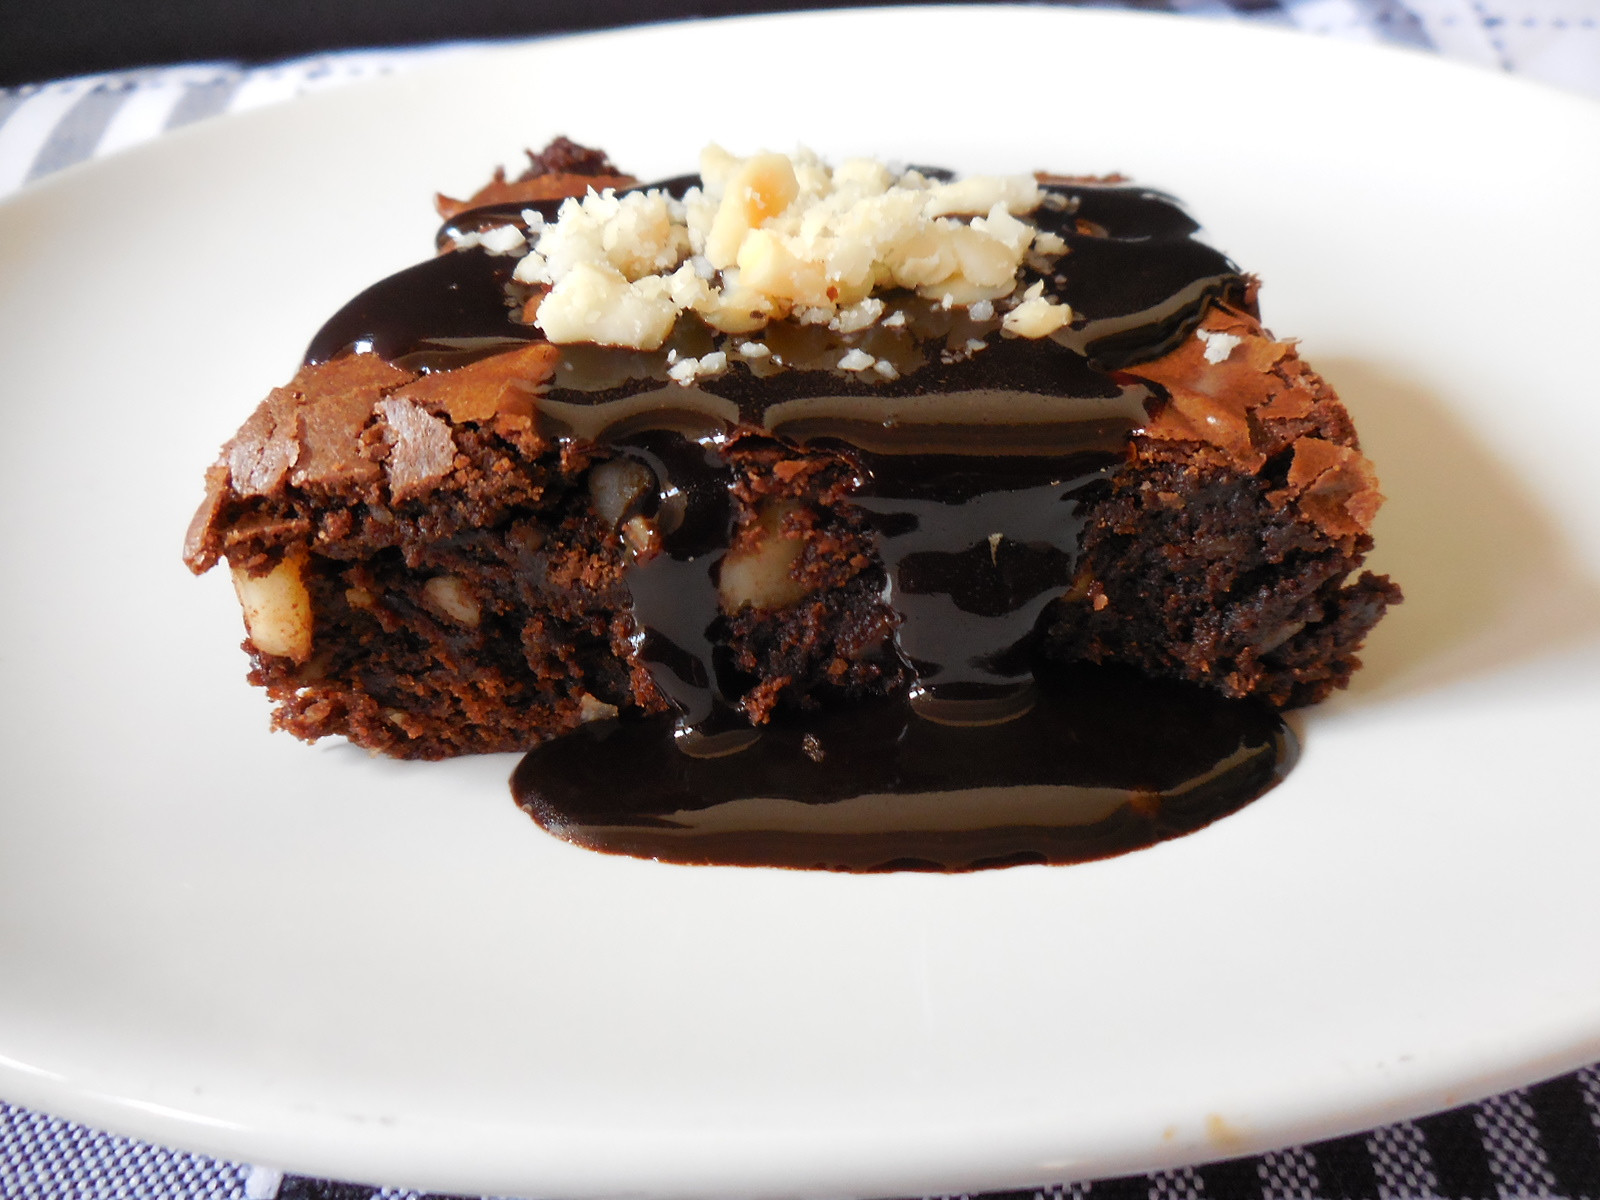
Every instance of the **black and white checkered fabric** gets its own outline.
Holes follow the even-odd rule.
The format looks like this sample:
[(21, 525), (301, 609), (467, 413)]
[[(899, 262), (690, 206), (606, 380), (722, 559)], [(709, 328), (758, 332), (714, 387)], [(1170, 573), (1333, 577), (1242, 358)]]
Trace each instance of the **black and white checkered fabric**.
[[(288, 100), (294, 96), (471, 52), (471, 45), (455, 44), (410, 50), (332, 53), (256, 69), (217, 63), (111, 73), (0, 90), (0, 196), (73, 163), (111, 153), (199, 119)], [(1359, 41), (1396, 43), (1510, 72), (1600, 97), (1600, 0), (1125, 0), (1109, 5), (1286, 26)]]
[[(1364, 1133), (1265, 1154), (1150, 1174), (985, 1194), (969, 1200), (1595, 1200), (1600, 1197), (1600, 1066), (1594, 1067), (1471, 1105)], [(179, 1153), (104, 1134), (0, 1103), (0, 1192), (9, 1200), (391, 1200), (443, 1200), (434, 1196), (317, 1179)]]
[[(1152, 1174), (989, 1194), (983, 1200), (1458, 1200), (1600, 1200), (1600, 1069), (1599, 1065), (1476, 1104), (1361, 1134), (1255, 1156)], [(0, 90), (0, 197), (62, 168), (124, 149), (204, 118), (292, 100), (296, 96), (470, 53), (472, 46), (455, 44), (408, 51), (348, 52), (256, 68), (220, 63), (122, 72)], [(1600, 96), (1600, 0), (1150, 0), (1132, 0), (1125, 6), (1277, 24), (1358, 40), (1400, 43)], [(268, 1167), (225, 1162), (133, 1141), (0, 1102), (0, 1198), (12, 1200), (411, 1200), (422, 1194), (307, 1178)]]

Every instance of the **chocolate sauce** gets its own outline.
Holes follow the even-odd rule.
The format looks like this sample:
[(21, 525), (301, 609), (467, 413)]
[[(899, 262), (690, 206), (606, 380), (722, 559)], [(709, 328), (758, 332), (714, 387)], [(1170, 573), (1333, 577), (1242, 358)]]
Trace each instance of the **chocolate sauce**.
[(673, 747), (671, 718), (596, 722), (529, 752), (512, 777), (517, 802), (544, 827), (583, 847), (673, 862), (865, 871), (961, 871), (1026, 864), (1077, 862), (1116, 855), (1188, 833), (1236, 810), (1280, 780), (1295, 756), (1292, 737), (1271, 709), (1250, 702), (1226, 701), (1190, 685), (1149, 681), (1121, 668), (1080, 665), (1042, 673), (1020, 714), (994, 725), (950, 725), (931, 721), (897, 698), (775, 721), (737, 752), (713, 759), (689, 757)]
[[(643, 465), (654, 483), (642, 507), (660, 532), (660, 552), (628, 570), (639, 653), (676, 717), (598, 722), (532, 751), (513, 777), (518, 802), (558, 835), (600, 849), (685, 862), (944, 870), (1104, 857), (1189, 831), (1243, 805), (1279, 780), (1293, 754), (1292, 735), (1268, 708), (1104, 668), (1053, 669), (1037, 662), (1035, 633), (1045, 610), (1074, 588), (1085, 504), (1120, 463), (1155, 394), (1118, 369), (1165, 352), (1194, 327), (1210, 297), (1243, 301), (1244, 281), (1226, 257), (1195, 240), (1196, 225), (1169, 196), (1131, 186), (1051, 181), (1049, 202), (1029, 218), (1068, 244), (1064, 256), (1030, 260), (1021, 282), (1068, 304), (1078, 318), (1051, 337), (1031, 340), (1005, 334), (999, 317), (894, 293), (881, 320), (855, 333), (786, 321), (730, 338), (685, 314), (659, 352), (567, 345), (537, 414), (548, 437), (587, 441)], [(738, 710), (740, 684), (718, 659), (718, 571), (735, 529), (727, 446), (752, 434), (838, 455), (854, 477), (851, 500), (874, 531), (887, 604), (899, 622), (893, 651), (915, 683), (908, 695), (780, 717), (753, 729)], [(358, 296), (315, 337), (308, 363), (355, 348), (429, 371), (540, 336), (520, 321), (514, 262), (469, 245), (391, 277)], [(554, 219), (558, 203), (497, 205), (458, 214), (439, 232), (442, 247), (499, 224)], [(668, 376), (675, 361), (725, 353), (729, 367), (685, 385)], [(859, 349), (875, 369), (846, 371), (840, 359)], [(697, 180), (684, 176), (665, 185), (679, 196)]]
[(334, 315), (314, 337), (303, 358), (307, 364), (321, 363), (346, 352), (370, 352), (413, 369), (441, 369), (489, 353), (543, 337), (535, 327), (517, 323), (508, 304), (507, 288), (517, 260), (473, 249), (459, 253), (443, 254), (392, 275), (361, 292)]

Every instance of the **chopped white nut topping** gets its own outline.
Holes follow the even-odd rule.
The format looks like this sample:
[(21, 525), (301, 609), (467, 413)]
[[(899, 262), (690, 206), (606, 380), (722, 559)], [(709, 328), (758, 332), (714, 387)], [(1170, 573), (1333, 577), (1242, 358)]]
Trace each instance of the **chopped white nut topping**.
[(1069, 307), (1043, 296), (1043, 284), (1041, 280), (1028, 288), (1021, 303), (1005, 315), (1001, 324), (1006, 331), (1027, 338), (1039, 338), (1047, 336), (1069, 323), (1073, 315)]
[(829, 328), (842, 333), (851, 333), (869, 327), (881, 317), (885, 307), (883, 301), (874, 297), (869, 297), (841, 310), (829, 323)]
[(727, 369), (727, 357), (724, 351), (714, 351), (698, 358), (688, 357), (678, 359), (669, 367), (668, 374), (675, 382), (686, 386), (699, 376), (719, 374)]
[[(910, 170), (896, 175), (883, 162), (853, 158), (831, 169), (809, 151), (739, 158), (713, 145), (701, 154), (702, 188), (691, 189), (680, 201), (658, 190), (595, 193), (564, 201), (554, 222), (529, 223), (529, 247), (513, 273), (518, 283), (550, 286), (534, 319), (554, 343), (588, 342), (649, 350), (659, 348), (681, 313), (692, 312), (718, 332), (744, 335), (785, 317), (851, 334), (881, 319), (885, 307), (874, 291), (908, 289), (948, 307), (968, 306), (992, 320), (995, 301), (1012, 297), (1024, 262), (1067, 249), (1060, 237), (1042, 237), (1024, 216), (1040, 207), (1044, 194), (1032, 176), (973, 177), (944, 184)], [(1029, 315), (1006, 326), (1028, 337), (1036, 327), (1058, 328), (1070, 315), (1051, 325), (1063, 305), (1023, 303)], [(479, 241), (496, 254), (511, 240), (492, 230)]]
[(1205, 345), (1204, 357), (1209, 364), (1217, 364), (1226, 360), (1243, 339), (1238, 335), (1221, 331), (1212, 331), (1197, 327), (1196, 335)]
[(979, 176), (933, 185), (928, 205), (929, 215), (970, 214), (991, 212), (999, 206), (1014, 212), (1031, 212), (1040, 205), (1041, 191), (1036, 181), (1029, 176), (987, 177)]
[[(726, 268), (736, 263), (745, 270), (741, 255), (746, 240), (770, 219), (787, 209), (801, 190), (793, 164), (786, 156), (771, 153), (756, 155), (734, 166), (724, 185), (710, 228), (704, 234), (704, 254), (714, 268)], [(715, 194), (708, 177), (707, 194)]]
[(682, 222), (682, 205), (664, 193), (656, 190), (616, 194), (609, 189), (603, 193), (590, 192), (581, 199), (565, 199), (557, 213), (557, 219), (541, 228), (534, 250), (539, 256), (534, 265), (520, 264), (518, 278), (523, 282), (557, 282), (578, 265), (604, 266), (632, 281), (674, 270), (688, 253), (688, 236)]
[(852, 348), (839, 361), (838, 366), (844, 370), (856, 372), (863, 371), (873, 366), (877, 360), (873, 356), (858, 348)]
[(522, 232), (514, 225), (505, 225), (492, 228), (481, 233), (478, 238), (478, 243), (484, 250), (493, 255), (506, 255), (522, 252), (526, 247), (526, 240)]
[(660, 276), (649, 276), (634, 282), (606, 266), (581, 261), (558, 280), (539, 305), (538, 323), (552, 343), (590, 342), (655, 350), (664, 342), (676, 321), (677, 309), (668, 293), (667, 280)]

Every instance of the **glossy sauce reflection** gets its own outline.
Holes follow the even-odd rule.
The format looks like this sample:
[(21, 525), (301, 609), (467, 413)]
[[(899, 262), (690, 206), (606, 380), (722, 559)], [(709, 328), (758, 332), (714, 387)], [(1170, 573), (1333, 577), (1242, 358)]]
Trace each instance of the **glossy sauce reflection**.
[(954, 725), (929, 720), (899, 698), (777, 721), (739, 752), (715, 759), (693, 758), (674, 749), (671, 719), (597, 722), (530, 751), (512, 776), (516, 801), (542, 825), (563, 838), (588, 848), (679, 863), (790, 867), (865, 872), (904, 870), (953, 872), (1014, 865), (1072, 863), (1118, 855), (1196, 830), (1243, 806), (1279, 781), (1295, 760), (1295, 741), (1276, 713), (1254, 702), (1230, 701), (1188, 685), (1150, 681), (1118, 668), (1077, 666), (1044, 675), (1018, 715), (996, 724)]

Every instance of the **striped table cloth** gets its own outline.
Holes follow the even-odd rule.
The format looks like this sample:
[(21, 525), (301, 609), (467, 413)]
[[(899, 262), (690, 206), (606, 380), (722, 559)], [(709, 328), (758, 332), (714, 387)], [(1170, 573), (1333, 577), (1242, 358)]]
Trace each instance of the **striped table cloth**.
[[(250, 69), (231, 63), (205, 63), (83, 77), (0, 90), (0, 196), (73, 163), (121, 150), (200, 119), (286, 101), (296, 96), (470, 53), (469, 43), (410, 50), (343, 52)], [(1131, 0), (1127, 6), (1280, 25), (1348, 39), (1407, 45), (1600, 97), (1600, 0)]]

